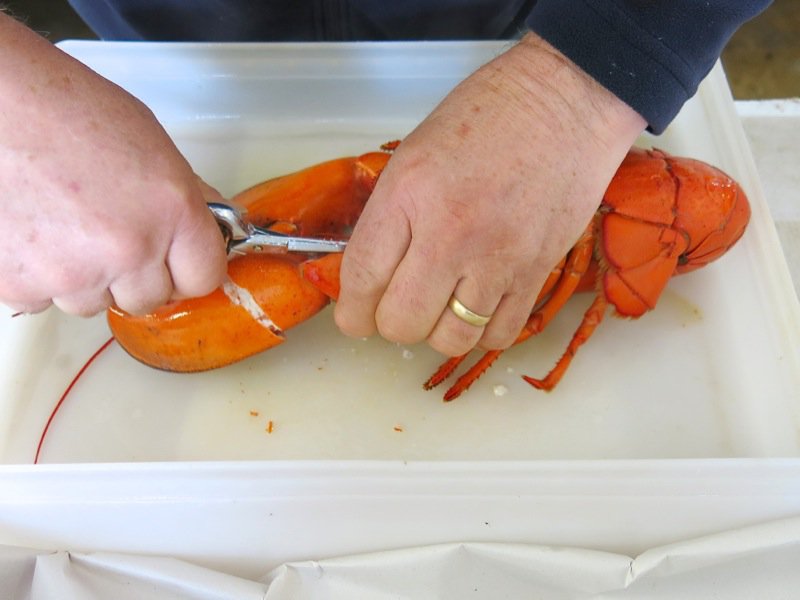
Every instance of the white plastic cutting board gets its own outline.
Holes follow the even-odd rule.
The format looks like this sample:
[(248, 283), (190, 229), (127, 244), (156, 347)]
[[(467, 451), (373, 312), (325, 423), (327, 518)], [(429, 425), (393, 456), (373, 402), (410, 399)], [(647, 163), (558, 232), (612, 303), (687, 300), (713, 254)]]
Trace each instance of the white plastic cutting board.
[[(798, 309), (784, 261), (721, 70), (716, 69), (663, 137), (640, 142), (712, 162), (738, 178), (750, 196), (754, 216), (743, 241), (717, 264), (672, 281), (657, 310), (636, 322), (607, 319), (580, 353), (561, 385), (548, 395), (521, 382), (520, 374), (544, 375), (563, 350), (589, 298), (575, 299), (540, 338), (508, 351), (462, 398), (445, 405), (440, 391), (424, 392), (421, 386), (441, 359), (425, 346), (403, 347), (377, 339), (352, 340), (337, 333), (328, 310), (290, 333), (285, 345), (222, 370), (192, 375), (161, 373), (136, 363), (114, 345), (85, 373), (54, 421), (41, 455), (44, 462), (66, 462), (297, 459), (502, 460), (560, 458), (668, 458), (795, 456), (800, 448), (800, 378)], [(373, 150), (385, 141), (403, 137), (455, 83), (503, 48), (502, 44), (423, 44), (207, 46), (68, 43), (63, 48), (144, 100), (159, 117), (198, 173), (228, 195), (264, 179), (330, 158)], [(10, 311), (0, 312), (0, 461), (31, 462), (41, 430), (58, 397), (82, 364), (109, 335), (103, 317), (86, 321), (53, 312), (10, 319)]]

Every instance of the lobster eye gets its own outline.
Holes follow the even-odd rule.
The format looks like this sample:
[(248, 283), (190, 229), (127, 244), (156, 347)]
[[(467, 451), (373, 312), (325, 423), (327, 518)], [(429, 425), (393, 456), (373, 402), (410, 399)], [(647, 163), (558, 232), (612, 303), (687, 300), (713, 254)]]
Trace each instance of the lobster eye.
[(678, 266), (683, 266), (689, 263), (689, 259), (687, 255), (685, 254), (681, 254), (678, 258), (677, 262)]

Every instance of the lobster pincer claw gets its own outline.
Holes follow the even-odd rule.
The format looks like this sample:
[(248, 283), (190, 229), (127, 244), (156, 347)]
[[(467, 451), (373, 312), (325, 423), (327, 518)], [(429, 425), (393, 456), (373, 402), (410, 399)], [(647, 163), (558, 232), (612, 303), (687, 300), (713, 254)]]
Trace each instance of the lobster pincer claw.
[(243, 217), (242, 211), (233, 206), (222, 203), (208, 203), (208, 207), (213, 214), (219, 226), (224, 238), (228, 255), (234, 255), (252, 253), (260, 253), (283, 254), (290, 252), (311, 253), (338, 253), (343, 252), (347, 244), (346, 240), (338, 240), (296, 236), (267, 230), (247, 222)]

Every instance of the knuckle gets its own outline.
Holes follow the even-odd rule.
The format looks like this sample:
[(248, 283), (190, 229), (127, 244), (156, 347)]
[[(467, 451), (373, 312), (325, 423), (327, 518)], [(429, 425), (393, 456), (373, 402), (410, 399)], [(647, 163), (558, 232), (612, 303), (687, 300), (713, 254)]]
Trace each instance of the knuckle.
[(11, 311), (26, 314), (35, 314), (43, 312), (52, 305), (52, 301), (48, 300), (40, 300), (32, 299), (20, 300), (12, 298), (2, 297), (0, 301), (8, 307)]
[[(224, 282), (225, 272), (224, 268), (220, 269), (210, 268), (206, 265), (203, 265), (194, 270), (187, 272), (185, 268), (173, 266), (168, 273), (174, 285), (174, 292), (176, 296), (185, 297), (202, 297), (211, 293), (220, 286)], [(173, 289), (170, 289), (167, 297), (173, 293)]]
[(65, 265), (61, 268), (53, 271), (51, 276), (48, 281), (48, 286), (54, 296), (67, 296), (75, 294), (83, 290), (93, 288), (103, 277), (94, 270), (87, 268), (80, 268), (86, 265)]
[(39, 302), (30, 303), (25, 306), (24, 312), (31, 314), (35, 314), (43, 312), (49, 308), (53, 303), (49, 300), (37, 301)]
[(343, 258), (340, 273), (340, 280), (343, 294), (356, 294), (359, 296), (372, 296), (377, 294), (385, 287), (384, 280), (375, 269), (373, 265), (366, 259), (365, 253), (361, 253), (355, 254), (351, 252), (346, 252)]
[(500, 308), (488, 325), (478, 343), (478, 347), (484, 350), (504, 350), (513, 345), (523, 328), (530, 314), (531, 310), (527, 303), (516, 304), (520, 298), (516, 298), (513, 302)]
[(512, 346), (516, 338), (516, 335), (509, 332), (508, 333), (492, 334), (484, 334), (478, 342), (477, 347), (483, 350), (504, 350)]
[(427, 339), (428, 344), (435, 350), (444, 355), (453, 357), (462, 355), (474, 348), (477, 341), (476, 333), (454, 330), (443, 334), (435, 332)]
[(75, 308), (70, 314), (80, 317), (88, 318), (96, 315), (100, 313), (108, 307), (104, 306), (93, 306), (83, 305)]
[(115, 298), (115, 305), (122, 310), (132, 315), (138, 316), (142, 316), (152, 311), (163, 303), (157, 303), (144, 300), (130, 300), (124, 297), (120, 299)]
[(164, 305), (170, 300), (173, 290), (167, 286), (147, 286), (143, 285), (140, 287), (132, 287), (124, 291), (116, 291), (112, 289), (112, 293), (114, 302), (118, 307), (127, 312), (134, 315), (144, 315)]
[(22, 309), (24, 306), (35, 304), (37, 301), (35, 294), (23, 291), (11, 283), (0, 278), (0, 302), (9, 306)]
[(127, 272), (135, 271), (150, 255), (153, 249), (153, 243), (149, 235), (129, 230), (120, 234), (104, 248), (105, 263), (108, 269), (116, 275), (120, 275)]
[(400, 344), (414, 344), (424, 339), (424, 335), (419, 334), (401, 320), (393, 317), (380, 317), (376, 319), (376, 326), (379, 333), (386, 340)]
[(371, 335), (375, 332), (375, 324), (368, 319), (361, 319), (355, 318), (349, 311), (341, 310), (338, 303), (334, 312), (334, 320), (338, 328), (344, 335), (355, 338), (360, 337), (367, 337)]
[(81, 297), (54, 297), (53, 304), (59, 308), (62, 312), (72, 315), (82, 317), (91, 317), (101, 312), (107, 308), (108, 302), (101, 298)]

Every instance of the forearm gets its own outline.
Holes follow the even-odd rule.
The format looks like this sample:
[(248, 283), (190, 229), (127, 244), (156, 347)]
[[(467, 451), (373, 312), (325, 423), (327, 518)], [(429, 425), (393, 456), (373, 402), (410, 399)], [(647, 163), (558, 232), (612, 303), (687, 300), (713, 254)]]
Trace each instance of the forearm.
[[(0, 108), (0, 123), (5, 149), (25, 147), (38, 152), (30, 158), (46, 155), (57, 149), (62, 142), (71, 144), (75, 138), (95, 139), (99, 120), (91, 117), (89, 111), (98, 113), (117, 112), (109, 116), (123, 119), (133, 116), (141, 120), (152, 121), (152, 115), (146, 107), (119, 87), (98, 75), (8, 15), (0, 14)], [(73, 140), (60, 140), (53, 127), (69, 132)], [(104, 134), (109, 142), (115, 139), (121, 145), (127, 143), (107, 130)]]
[(24, 311), (43, 310), (51, 301), (69, 313), (93, 315), (113, 302), (132, 312), (155, 308), (173, 295), (203, 295), (219, 284), (225, 268), (225, 254), (218, 228), (205, 207), (204, 194), (193, 171), (149, 109), (130, 94), (94, 72), (6, 15), (0, 15), (0, 213), (0, 301)]
[(645, 2), (626, 0), (539, 0), (528, 20), (530, 28), (567, 56), (584, 71), (644, 116), (653, 132), (660, 133), (675, 116), (685, 101), (695, 93), (698, 85), (712, 67), (730, 37), (739, 26), (765, 9), (772, 0), (673, 0), (661, 2)]

